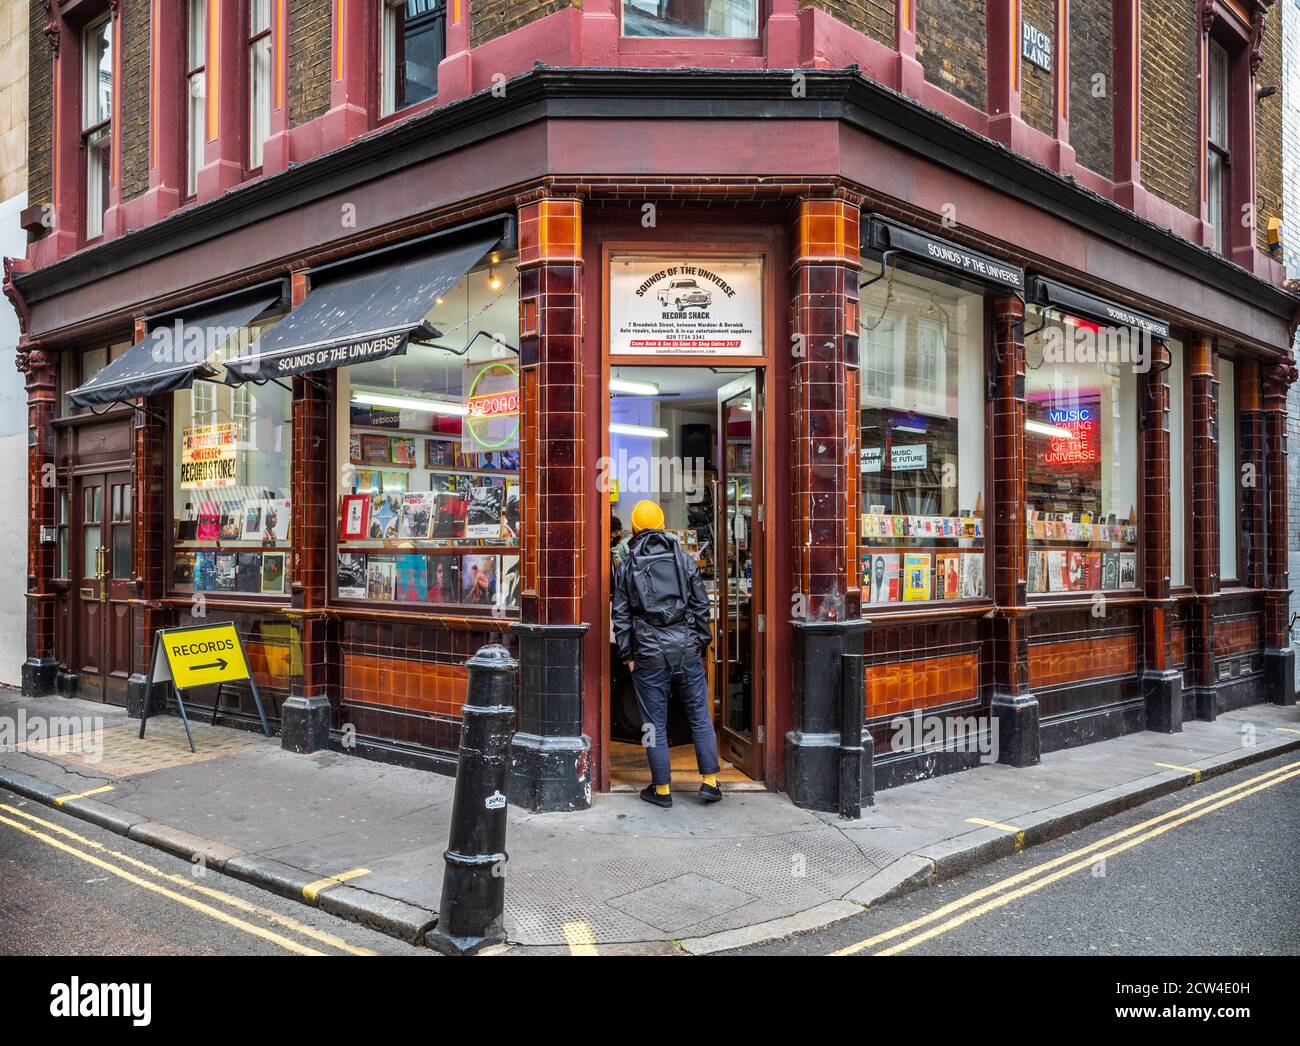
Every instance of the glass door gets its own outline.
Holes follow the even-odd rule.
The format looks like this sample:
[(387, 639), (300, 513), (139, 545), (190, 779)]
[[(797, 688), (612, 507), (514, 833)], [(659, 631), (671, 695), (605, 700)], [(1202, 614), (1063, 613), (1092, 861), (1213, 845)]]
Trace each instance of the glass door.
[(720, 755), (755, 780), (763, 778), (763, 650), (765, 579), (762, 571), (764, 530), (762, 397), (758, 373), (752, 372), (718, 389), (718, 460), (717, 537), (718, 631), (716, 643), (715, 701), (719, 712), (716, 718)]

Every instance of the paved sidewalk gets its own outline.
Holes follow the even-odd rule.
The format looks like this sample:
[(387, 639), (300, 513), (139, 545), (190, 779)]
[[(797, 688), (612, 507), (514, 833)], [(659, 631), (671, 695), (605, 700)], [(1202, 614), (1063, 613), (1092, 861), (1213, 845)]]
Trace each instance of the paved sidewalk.
[[(814, 928), (856, 913), (866, 905), (1055, 836), (1205, 778), (1300, 746), (1300, 709), (1261, 705), (1227, 714), (1214, 723), (1189, 723), (1179, 735), (1144, 733), (1046, 756), (1038, 767), (1017, 770), (995, 765), (883, 792), (858, 822), (799, 810), (777, 793), (731, 793), (722, 805), (704, 806), (681, 794), (671, 812), (654, 808), (627, 793), (598, 796), (592, 810), (568, 814), (531, 814), (512, 809), (508, 828), (507, 933), (516, 948), (549, 952), (592, 942), (602, 951), (711, 952)], [(198, 856), (226, 873), (413, 941), (435, 920), (454, 782), (447, 777), (379, 764), (334, 752), (294, 756), (259, 734), (192, 722), (199, 753), (190, 755), (179, 719), (151, 718), (145, 740), (121, 709), (80, 700), (30, 699), (0, 688), (0, 717), (101, 716), (102, 755), (53, 751), (43, 742), (0, 750), (0, 785), (190, 859)]]

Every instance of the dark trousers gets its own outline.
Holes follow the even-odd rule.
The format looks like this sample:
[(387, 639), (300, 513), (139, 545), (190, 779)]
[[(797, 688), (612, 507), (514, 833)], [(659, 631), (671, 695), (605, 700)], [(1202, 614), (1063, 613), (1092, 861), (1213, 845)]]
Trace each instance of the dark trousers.
[(701, 774), (718, 773), (719, 765), (716, 736), (709, 716), (707, 678), (701, 658), (697, 655), (685, 661), (679, 670), (666, 663), (652, 664), (638, 661), (632, 679), (643, 722), (643, 739), (654, 785), (669, 784), (671, 777), (667, 723), (669, 699), (675, 689), (688, 715), (694, 742), (698, 769)]

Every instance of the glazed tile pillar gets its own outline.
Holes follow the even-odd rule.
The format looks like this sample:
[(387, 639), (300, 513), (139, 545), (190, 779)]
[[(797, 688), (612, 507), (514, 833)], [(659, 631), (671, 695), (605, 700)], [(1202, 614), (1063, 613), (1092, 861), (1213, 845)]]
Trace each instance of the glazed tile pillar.
[(1018, 767), (1029, 766), (1040, 762), (1040, 714), (1037, 700), (1030, 690), (1028, 670), (1028, 620), (1025, 473), (1026, 366), (1024, 344), (1024, 305), (1018, 298), (1006, 297), (992, 300), (993, 344), (988, 366), (992, 367), (993, 489), (989, 552), (994, 557), (992, 593), (995, 604), (992, 620), (993, 642), (993, 690), (990, 713), (996, 722), (999, 762)]
[(1265, 596), (1265, 645), (1264, 656), (1267, 692), (1272, 703), (1288, 705), (1296, 703), (1295, 656), (1288, 629), (1290, 587), (1288, 561), (1289, 544), (1287, 444), (1287, 390), (1298, 374), (1294, 360), (1288, 359), (1261, 366), (1264, 433), (1264, 466), (1267, 497), (1266, 547), (1264, 576)]
[[(297, 640), (301, 646), (302, 674), (291, 679), (290, 692), (281, 709), (282, 749), (306, 754), (329, 747), (332, 708), (328, 694), (328, 621), (325, 612), (329, 571), (327, 559), (334, 517), (329, 452), (331, 439), (329, 403), (333, 371), (293, 378), (292, 393), (293, 428), (292, 495), (292, 553), (291, 602)], [(292, 304), (296, 307), (307, 295), (305, 274), (294, 273), (291, 283)]]
[[(166, 503), (168, 451), (165, 410), (172, 397), (163, 394), (152, 405), (146, 400), (138, 400), (136, 405), (152, 409), (135, 411), (133, 418), (134, 463), (133, 504), (134, 524), (133, 543), (133, 578), (135, 590), (132, 619), (132, 672), (128, 679), (127, 698), (128, 715), (137, 719), (145, 705), (154, 633), (167, 625), (162, 604), (170, 564), (166, 559), (167, 528), (171, 516)], [(151, 712), (165, 708), (167, 689), (165, 684), (157, 684), (153, 689)], [(135, 341), (139, 342), (148, 333), (144, 321), (136, 321)]]
[(1183, 714), (1204, 720), (1214, 720), (1218, 714), (1214, 674), (1214, 640), (1213, 613), (1219, 589), (1218, 418), (1218, 383), (1215, 373), (1216, 352), (1209, 336), (1195, 336), (1188, 343), (1188, 375), (1191, 391), (1191, 463), (1192, 567), (1193, 609), (1189, 625), (1190, 640), (1189, 651), (1192, 683)]
[[(791, 391), (792, 489), (791, 521), (794, 606), (792, 654), (792, 728), (786, 736), (786, 790), (795, 805), (823, 811), (839, 810), (842, 727), (860, 727), (865, 717), (865, 686), (862, 679), (863, 622), (858, 578), (857, 385), (859, 332), (860, 202), (846, 197), (801, 199), (795, 206), (792, 230), (791, 303), (789, 353)], [(863, 736), (855, 785), (866, 799), (874, 793), (870, 736)], [(859, 716), (858, 724), (849, 724), (845, 715)]]
[(1144, 613), (1144, 662), (1143, 683), (1146, 729), (1165, 733), (1180, 732), (1183, 720), (1182, 672), (1173, 667), (1168, 624), (1174, 605), (1170, 592), (1170, 431), (1169, 424), (1170, 394), (1168, 371), (1172, 359), (1169, 348), (1162, 339), (1152, 342), (1150, 368), (1142, 379), (1143, 398), (1142, 433), (1145, 466), (1142, 516)]
[(591, 741), (583, 732), (583, 638), (589, 626), (582, 621), (581, 604), (587, 567), (584, 546), (586, 444), (581, 406), (586, 377), (583, 359), (582, 200), (538, 195), (524, 199), (518, 210), (520, 350), (522, 409), (521, 467), (524, 509), (522, 620), (511, 629), (518, 640), (521, 665), (518, 728), (512, 740), (508, 795), (511, 802), (532, 810), (571, 810), (589, 808), (591, 801)]
[(52, 423), (58, 412), (56, 358), (39, 347), (23, 347), (17, 352), (17, 368), (25, 375), (28, 409), (28, 504), (26, 622), (26, 657), (21, 669), (22, 693), (26, 696), (46, 696), (56, 693), (59, 667), (55, 654), (55, 620), (57, 605), (53, 582), (57, 569), (58, 545), (41, 541), (41, 527), (53, 527), (57, 521), (57, 495), (55, 465), (55, 433)]

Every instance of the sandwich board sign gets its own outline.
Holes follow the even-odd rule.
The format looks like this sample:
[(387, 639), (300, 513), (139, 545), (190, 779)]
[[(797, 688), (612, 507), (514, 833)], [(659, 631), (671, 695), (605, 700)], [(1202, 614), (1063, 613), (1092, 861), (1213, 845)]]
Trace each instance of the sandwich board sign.
[(153, 684), (167, 682), (172, 686), (191, 750), (196, 752), (182, 692), (198, 687), (217, 685), (211, 722), (215, 724), (221, 696), (221, 687), (228, 683), (246, 682), (251, 689), (265, 735), (271, 736), (258, 690), (234, 624), (229, 622), (157, 630), (155, 634), (141, 717), (139, 737), (144, 738)]

